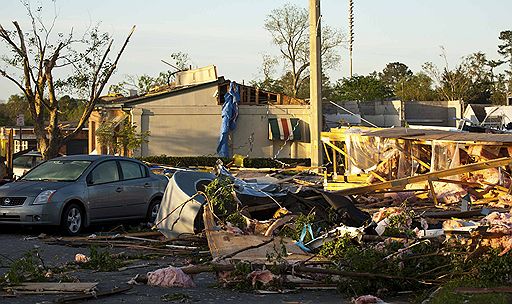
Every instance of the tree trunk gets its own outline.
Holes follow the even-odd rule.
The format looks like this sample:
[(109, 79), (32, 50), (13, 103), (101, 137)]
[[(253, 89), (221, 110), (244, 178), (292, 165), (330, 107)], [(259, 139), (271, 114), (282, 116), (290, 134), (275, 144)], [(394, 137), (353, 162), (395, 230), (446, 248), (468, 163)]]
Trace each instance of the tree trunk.
[[(37, 134), (35, 131), (37, 139), (38, 148), (41, 153), (44, 160), (48, 160), (56, 157), (59, 155), (59, 151), (63, 143), (60, 137), (48, 136), (50, 135), (43, 130), (42, 134)], [(42, 132), (37, 132), (40, 133)]]

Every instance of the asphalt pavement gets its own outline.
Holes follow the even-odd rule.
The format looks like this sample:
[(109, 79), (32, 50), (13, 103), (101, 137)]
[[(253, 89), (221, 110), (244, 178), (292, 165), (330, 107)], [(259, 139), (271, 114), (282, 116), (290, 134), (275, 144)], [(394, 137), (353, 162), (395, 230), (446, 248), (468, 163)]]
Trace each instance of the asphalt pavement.
[[(285, 294), (267, 294), (263, 295), (252, 292), (240, 292), (214, 286), (216, 279), (212, 273), (203, 273), (194, 277), (197, 288), (165, 288), (142, 285), (133, 285), (132, 289), (123, 293), (87, 301), (89, 303), (164, 303), (162, 296), (175, 294), (184, 295), (185, 300), (180, 303), (297, 303), (349, 303), (350, 300), (345, 299), (334, 290), (303, 290)], [(76, 248), (67, 246), (48, 244), (41, 239), (36, 237), (43, 233), (52, 236), (58, 237), (60, 233), (51, 229), (33, 228), (24, 228), (16, 226), (0, 226), (0, 257), (2, 261), (0, 275), (4, 274), (7, 270), (8, 259), (14, 260), (19, 258), (32, 249), (37, 249), (47, 267), (63, 265), (74, 260), (76, 253), (89, 254), (89, 249), (85, 247)], [(169, 265), (178, 266), (184, 265), (186, 261), (182, 258), (170, 256), (166, 256), (148, 261), (151, 265), (145, 268), (129, 269), (124, 271), (106, 272), (95, 272), (91, 270), (77, 269), (67, 274), (83, 282), (98, 282), (98, 291), (107, 291), (117, 287), (126, 287), (129, 280), (138, 274), (143, 274)], [(52, 303), (64, 295), (20, 295), (16, 297), (0, 297), (0, 303)], [(145, 261), (138, 261), (133, 264), (143, 264)], [(113, 253), (122, 251), (114, 248)]]

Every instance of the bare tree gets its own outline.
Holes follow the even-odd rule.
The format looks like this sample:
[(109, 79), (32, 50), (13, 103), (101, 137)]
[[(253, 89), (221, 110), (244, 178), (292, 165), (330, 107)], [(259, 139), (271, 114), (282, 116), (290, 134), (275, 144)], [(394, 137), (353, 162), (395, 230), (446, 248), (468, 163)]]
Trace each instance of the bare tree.
[[(273, 43), (279, 47), (282, 57), (286, 60), (286, 64), (292, 77), (291, 94), (296, 96), (300, 88), (309, 75), (309, 22), (307, 9), (288, 3), (282, 7), (272, 10), (270, 14), (266, 18), (264, 26), (266, 30), (270, 32), (273, 38)], [(342, 35), (335, 29), (322, 25), (322, 46), (321, 51), (323, 67), (327, 69), (335, 67), (340, 62), (340, 56), (335, 52), (335, 48), (341, 45), (343, 41)]]
[[(58, 154), (59, 148), (65, 144), (71, 139), (83, 128), (95, 106), (106, 84), (116, 68), (120, 58), (136, 27), (134, 25), (113, 61), (109, 57), (112, 50), (113, 40), (107, 33), (100, 33), (98, 26), (91, 27), (78, 39), (71, 28), (69, 34), (53, 33), (57, 19), (57, 13), (48, 24), (43, 20), (42, 7), (32, 8), (29, 1), (21, 1), (27, 11), (31, 27), (27, 32), (23, 30), (17, 21), (12, 21), (13, 29), (8, 30), (0, 23), (0, 41), (6, 45), (11, 52), (1, 59), (6, 63), (6, 68), (0, 68), (0, 74), (15, 84), (24, 94), (28, 102), (31, 115), (34, 121), (34, 132), (38, 142), (38, 146), (45, 160), (54, 157)], [(85, 96), (84, 110), (75, 129), (65, 133), (62, 126), (59, 122), (60, 108), (58, 90), (72, 89), (76, 89)], [(53, 77), (62, 74), (71, 76), (60, 78)]]

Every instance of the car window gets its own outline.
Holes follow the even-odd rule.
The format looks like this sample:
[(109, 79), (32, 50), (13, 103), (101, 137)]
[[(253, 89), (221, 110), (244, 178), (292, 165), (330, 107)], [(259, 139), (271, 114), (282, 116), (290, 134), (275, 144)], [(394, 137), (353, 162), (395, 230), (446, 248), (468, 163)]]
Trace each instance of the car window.
[(91, 184), (99, 184), (117, 181), (121, 180), (120, 179), (117, 165), (115, 161), (107, 161), (100, 164), (92, 170), (90, 177)]
[(139, 164), (142, 174), (144, 177), (148, 177), (149, 175), (148, 176), (148, 171), (146, 167), (143, 165), (141, 165)]
[(72, 160), (50, 160), (36, 167), (27, 173), (21, 180), (34, 180), (57, 181), (73, 181), (79, 178), (91, 163), (90, 161)]
[(123, 173), (123, 177), (125, 180), (132, 179), (141, 178), (144, 176), (138, 163), (133, 162), (129, 161), (120, 161), (121, 168)]
[(13, 160), (13, 165), (14, 167), (23, 168), (32, 168), (32, 157), (30, 156), (21, 156)]

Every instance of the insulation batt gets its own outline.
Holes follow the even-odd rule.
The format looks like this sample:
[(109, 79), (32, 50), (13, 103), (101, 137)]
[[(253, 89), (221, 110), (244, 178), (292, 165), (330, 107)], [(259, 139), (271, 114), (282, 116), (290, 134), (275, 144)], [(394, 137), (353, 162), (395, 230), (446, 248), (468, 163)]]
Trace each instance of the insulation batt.
[(157, 271), (147, 273), (148, 281), (148, 285), (154, 286), (165, 287), (182, 287), (187, 288), (196, 287), (196, 286), (191, 277), (186, 274), (179, 268), (169, 266), (169, 267), (156, 270)]
[(379, 298), (375, 296), (371, 295), (362, 295), (364, 296), (360, 296), (357, 298), (352, 300), (352, 303), (357, 304), (385, 304), (385, 302)]
[(489, 203), (490, 208), (491, 207), (502, 208), (508, 208), (512, 207), (512, 195), (508, 194), (503, 194), (498, 197), (498, 202), (493, 202)]
[(264, 286), (265, 285), (269, 283), (274, 279), (274, 275), (268, 270), (257, 270), (248, 274), (248, 279), (252, 280), (252, 285), (255, 286), (257, 282), (261, 282)]
[(463, 188), (463, 187), (457, 184), (436, 182), (434, 185), (434, 190), (437, 196), (438, 200), (443, 202), (446, 204), (458, 204), (461, 200), (467, 193)]
[(481, 224), (490, 226), (487, 230), (487, 232), (501, 234), (506, 234), (498, 238), (493, 238), (483, 240), (483, 245), (487, 245), (492, 248), (502, 250), (499, 255), (501, 256), (509, 252), (512, 248), (512, 213), (505, 213), (493, 212), (481, 220)]

